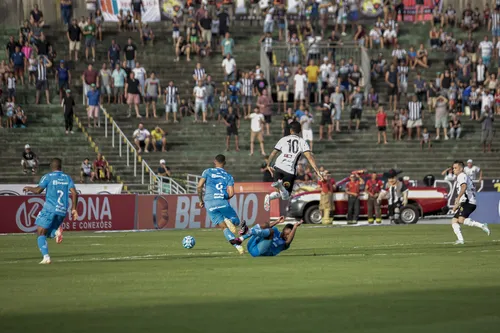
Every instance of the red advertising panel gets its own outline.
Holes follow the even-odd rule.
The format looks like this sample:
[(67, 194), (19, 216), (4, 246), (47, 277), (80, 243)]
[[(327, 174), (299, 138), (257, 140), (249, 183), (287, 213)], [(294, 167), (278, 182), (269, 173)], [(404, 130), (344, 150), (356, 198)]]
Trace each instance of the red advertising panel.
[[(68, 214), (63, 224), (63, 229), (71, 231), (120, 230), (134, 230), (134, 226), (136, 195), (80, 195), (78, 201), (78, 205), (77, 210), (80, 216), (75, 220)], [(34, 232), (36, 229), (35, 221), (38, 214), (43, 207), (44, 201), (44, 196), (0, 196), (0, 211), (2, 211), (2, 216), (0, 224), (0, 233), (11, 233)]]
[[(235, 182), (234, 188), (236, 193), (247, 193), (251, 192), (256, 193), (270, 193), (276, 190), (271, 186), (272, 182)], [(284, 214), (280, 214), (280, 200), (271, 200), (270, 217), (278, 217)]]
[[(204, 208), (200, 208), (198, 196), (194, 194), (188, 194), (184, 195), (152, 195), (138, 196), (137, 215), (137, 225), (138, 229), (180, 229), (211, 228), (215, 227), (208, 217)], [(269, 212), (266, 212), (263, 208), (265, 193), (238, 193), (229, 201), (241, 220), (247, 221), (248, 225), (252, 225), (258, 222), (269, 220)]]

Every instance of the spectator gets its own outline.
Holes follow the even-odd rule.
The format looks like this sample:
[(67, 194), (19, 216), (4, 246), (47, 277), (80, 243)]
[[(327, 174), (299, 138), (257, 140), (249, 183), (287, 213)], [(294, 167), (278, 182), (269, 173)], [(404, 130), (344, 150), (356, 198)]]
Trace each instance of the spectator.
[(359, 198), (360, 190), (360, 186), (364, 183), (363, 179), (356, 174), (351, 174), (349, 178), (350, 180), (346, 185), (346, 193), (348, 197), (348, 205), (347, 224), (358, 224), (359, 214), (360, 202)]
[(397, 108), (397, 100), (399, 84), (399, 78), (397, 70), (394, 64), (390, 64), (390, 69), (386, 72), (385, 77), (385, 81), (389, 87), (388, 91), (389, 99), (389, 107), (391, 110), (391, 108), (395, 111)]
[(470, 177), (472, 181), (482, 181), (483, 176), (483, 172), (482, 171), (478, 166), (474, 165), (473, 166), (473, 161), (474, 160), (470, 159), (467, 161), (467, 165), (464, 168), (464, 172)]
[(24, 84), (24, 78), (25, 64), (26, 60), (25, 55), (22, 51), (21, 53), (21, 48), (18, 44), (17, 46), (16, 44), (15, 51), (11, 56), (11, 61), (13, 66), (16, 79), (20, 81), (23, 86)]
[(290, 135), (290, 125), (294, 120), (295, 122), (296, 118), (291, 108), (288, 108), (287, 112), (285, 113), (284, 114), (281, 127), (283, 136), (287, 136)]
[(74, 61), (78, 61), (79, 54), (80, 48), (80, 42), (82, 34), (82, 30), (80, 28), (77, 24), (77, 20), (73, 19), (71, 23), (71, 25), (69, 25), (68, 30), (66, 34), (69, 44), (69, 60), (72, 60), (73, 52), (74, 54)]
[(80, 176), (80, 182), (83, 183), (84, 183), (86, 178), (89, 178), (90, 182), (94, 182), (93, 181), (95, 177), (95, 174), (93, 170), (88, 158), (85, 158), (81, 165)]
[(354, 34), (354, 40), (358, 46), (362, 47), (365, 45), (366, 33), (362, 25), (358, 24), (356, 30), (356, 31)]
[[(198, 26), (201, 31), (201, 36), (203, 41), (207, 42), (208, 45), (211, 46), (212, 38), (212, 34), (211, 30), (212, 24), (212, 19), (207, 10), (204, 14), (203, 18), (199, 19)], [(208, 48), (207, 56), (211, 55), (210, 54), (210, 48)]]
[(171, 177), (171, 169), (167, 166), (166, 165), (166, 161), (163, 159), (160, 160), (160, 165), (158, 168), (158, 175), (162, 177)]
[(198, 62), (193, 72), (193, 74), (192, 76), (195, 83), (195, 84), (199, 81), (205, 81), (207, 75), (205, 70), (202, 66), (201, 63)]
[(136, 144), (137, 148), (139, 154), (141, 154), (143, 149), (146, 153), (149, 153), (149, 150), (148, 150), (150, 142), (150, 136), (151, 138), (150, 132), (146, 129), (144, 127), (143, 123), (139, 123), (138, 128), (134, 131), (133, 135), (134, 143)]
[(39, 164), (37, 155), (35, 153), (31, 148), (29, 144), (26, 144), (24, 148), (25, 148), (22, 154), (21, 164), (23, 168), (23, 173), (27, 175), (28, 169), (31, 169), (33, 175), (36, 174), (37, 169)]
[(40, 11), (38, 5), (36, 4), (34, 4), (33, 9), (30, 13), (30, 24), (32, 25), (36, 24), (40, 26), (41, 27), (43, 27), (45, 24), (42, 11)]
[(366, 104), (371, 108), (377, 108), (379, 104), (378, 93), (377, 94), (372, 86), (367, 96), (367, 99)]
[(140, 94), (143, 98), (143, 102), (144, 101), (145, 91), (145, 81), (147, 74), (146, 70), (141, 66), (142, 65), (138, 62), (135, 63), (135, 68), (132, 68), (132, 72), (134, 73), (135, 77), (139, 82)]
[(440, 129), (442, 128), (444, 132), (445, 140), (448, 140), (449, 138), (447, 134), (448, 120), (448, 100), (443, 96), (441, 95), (437, 97), (435, 107), (436, 111), (435, 116), (435, 120), (436, 136), (435, 140), (440, 140)]
[(416, 128), (417, 133), (416, 134), (416, 138), (420, 138), (420, 129), (423, 124), (423, 107), (422, 103), (417, 100), (417, 96), (413, 94), (412, 101), (408, 102), (408, 106), (409, 114), (407, 123), (408, 135), (408, 140), (412, 140), (412, 128)]
[(91, 119), (93, 119), (93, 128), (97, 127), (97, 122), (99, 118), (99, 111), (100, 91), (97, 89), (95, 84), (91, 84), (91, 90), (87, 92), (87, 102), (88, 108), (87, 106), (88, 126), (90, 129), (91, 125)]
[(98, 4), (97, 5), (97, 0), (85, 0), (86, 4), (86, 7), (88, 14), (89, 17), (94, 17), (95, 13), (96, 13)]
[(305, 71), (307, 75), (308, 86), (306, 99), (306, 103), (309, 103), (311, 94), (315, 95), (314, 96), (314, 103), (318, 104), (318, 77), (320, 73), (319, 67), (315, 64), (314, 60), (310, 59), (312, 60), (309, 60), (309, 64), (306, 68)]
[(334, 117), (334, 123), (336, 130), (337, 133), (340, 133), (340, 122), (342, 111), (344, 110), (344, 106), (345, 102), (344, 94), (342, 94), (340, 86), (337, 86), (334, 93), (331, 94), (330, 97), (331, 102), (333, 103), (335, 108)]
[(219, 35), (224, 37), (229, 30), (229, 15), (223, 10), (221, 10), (217, 16), (217, 17), (219, 21)]
[(135, 60), (136, 62), (136, 53), (137, 47), (133, 43), (131, 38), (128, 38), (127, 43), (127, 44), (124, 48), (124, 52), (126, 63), (126, 67), (130, 69), (132, 69), (136, 67)]
[(332, 140), (333, 127), (332, 122), (333, 117), (334, 119), (335, 109), (333, 103), (330, 103), (330, 99), (328, 95), (324, 95), (324, 101), (323, 105), (319, 108), (321, 111), (321, 121), (319, 131), (320, 136), (319, 140), (322, 141), (324, 137), (323, 135), (324, 131), (324, 127), (326, 124), (327, 128), (327, 132), (328, 140)]
[(173, 113), (173, 119), (174, 123), (178, 123), (177, 118), (178, 106), (180, 103), (180, 98), (178, 92), (178, 88), (175, 86), (173, 81), (170, 81), (168, 86), (165, 89), (164, 99), (165, 105), (165, 112), (166, 122), (169, 123), (169, 113)]
[(297, 102), (302, 103), (302, 102), (306, 102), (305, 93), (305, 84), (308, 80), (306, 76), (303, 72), (301, 68), (300, 67), (294, 77), (294, 109), (298, 108), (297, 107)]
[(268, 89), (268, 83), (264, 75), (263, 71), (258, 72), (260, 73), (256, 73), (256, 77), (254, 81), (255, 91), (255, 95), (258, 96), (262, 95), (263, 91)]
[(384, 46), (388, 46), (391, 45), (393, 46), (398, 44), (398, 35), (397, 31), (393, 28), (388, 27), (383, 33), (382, 37), (382, 39)]
[(260, 108), (254, 108), (254, 112), (244, 118), (251, 120), (251, 127), (250, 150), (250, 156), (253, 156), (254, 152), (254, 143), (256, 136), (259, 141), (262, 156), (266, 156), (264, 148), (263, 130), (263, 126), (265, 122), (264, 116), (260, 113)]
[(405, 49), (402, 49), (399, 43), (395, 45), (397, 46), (396, 47), (392, 52), (393, 61), (397, 63), (404, 59), (405, 63), (408, 63), (408, 54)]
[(6, 118), (6, 128), (11, 128), (13, 127), (13, 123), (15, 110), (15, 103), (13, 103), (11, 98), (9, 97), (7, 97), (7, 101), (5, 104), (6, 114), (5, 112)]
[(488, 36), (486, 35), (485, 34), (483, 41), (479, 43), (478, 50), (481, 53), (482, 61), (484, 64), (484, 66), (489, 67), (491, 60), (492, 55), (494, 48), (494, 46), (492, 42), (488, 40)]
[(379, 27), (375, 26), (370, 30), (369, 35), (369, 48), (372, 49), (373, 49), (373, 44), (379, 45), (378, 46), (382, 49), (384, 49), (384, 40), (382, 37), (382, 33)]
[[(481, 113), (481, 116), (478, 121), (482, 123), (481, 140), (483, 147), (483, 152), (491, 152), (491, 147), (493, 139), (493, 128), (494, 114), (492, 108), (487, 107), (484, 112)], [(480, 178), (482, 178), (482, 174), (481, 176)]]
[(460, 139), (461, 130), (462, 130), (461, 126), (461, 122), (459, 118), (455, 115), (457, 114), (452, 113), (452, 117), (449, 123), (450, 129), (450, 137), (456, 139)]
[(262, 95), (258, 97), (257, 103), (257, 107), (259, 107), (262, 115), (264, 115), (265, 122), (266, 134), (268, 137), (270, 134), (270, 125), (271, 121), (272, 113), (271, 107), (273, 102), (271, 96), (269, 96), (267, 90), (263, 90)]
[(471, 87), (469, 99), (471, 118), (471, 120), (478, 120), (479, 118), (479, 113), (481, 109), (481, 100), (480, 96), (481, 92), (480, 88), (476, 88), (476, 84), (474, 81), (471, 83)]
[(195, 99), (195, 122), (198, 122), (198, 114), (201, 110), (202, 116), (202, 121), (203, 123), (207, 123), (206, 116), (207, 111), (206, 102), (206, 88), (202, 85), (202, 81), (198, 81), (198, 85), (194, 87), (193, 92), (193, 96)]
[(13, 125), (14, 128), (26, 128), (27, 124), (27, 117), (24, 111), (21, 107), (22, 106), (18, 105), (14, 116)]
[(16, 100), (16, 78), (14, 77), (12, 72), (8, 73), (7, 82), (8, 95), (12, 100), (15, 104)]
[(265, 156), (263, 161), (260, 167), (260, 172), (262, 173), (263, 177), (263, 182), (273, 182), (274, 180), (273, 176), (267, 167), (269, 158), (269, 156)]
[(83, 32), (83, 30), (88, 23), (87, 22), (87, 18), (86, 20), (85, 16), (82, 16), (79, 22), (78, 21), (78, 25), (82, 32)]
[(392, 123), (393, 135), (393, 139), (401, 141), (404, 129), (403, 130), (403, 125), (401, 117), (401, 115), (399, 112), (395, 112), (393, 118)]
[(156, 152), (161, 150), (161, 152), (166, 152), (166, 143), (167, 145), (166, 135), (165, 131), (162, 129), (157, 125), (151, 132), (151, 138), (154, 151)]
[(146, 118), (150, 117), (149, 116), (149, 106), (151, 105), (153, 110), (153, 114), (154, 118), (157, 118), (156, 105), (158, 98), (161, 94), (161, 89), (160, 80), (155, 77), (155, 72), (150, 73), (150, 78), (147, 79), (145, 83), (146, 101)]
[(50, 106), (49, 87), (47, 74), (48, 68), (52, 67), (52, 62), (45, 56), (40, 56), (37, 67), (36, 95), (36, 99), (35, 104), (39, 104), (40, 94), (41, 90), (45, 92), (46, 101)]
[(420, 143), (421, 147), (421, 149), (422, 151), (425, 145), (429, 146), (428, 147), (428, 151), (432, 149), (432, 144), (431, 140), (430, 135), (427, 128), (425, 127), (424, 127)]
[(231, 57), (233, 54), (233, 49), (235, 45), (235, 43), (233, 39), (230, 36), (229, 32), (227, 32), (221, 42), (221, 50), (223, 57), (225, 57), (229, 54)]
[[(488, 21), (488, 30), (491, 30), (492, 34), (493, 37), (498, 39), (499, 36), (500, 38), (500, 7), (497, 5), (494, 11)], [(473, 30), (474, 26), (471, 26), (472, 30)]]
[(305, 141), (308, 141), (311, 151), (313, 151), (313, 135), (312, 124), (314, 120), (313, 116), (309, 113), (309, 109), (305, 109), (305, 115), (301, 116), (299, 120), (302, 128), (302, 136)]
[(441, 173), (444, 177), (444, 180), (451, 181), (449, 182), (454, 182), (456, 180), (456, 176), (455, 176), (453, 171), (453, 167), (450, 167), (446, 169)]
[(47, 56), (49, 51), (50, 44), (47, 40), (45, 34), (42, 32), (40, 36), (40, 38), (35, 45), (35, 48), (36, 46), (38, 56), (43, 55)]
[(82, 77), (83, 88), (84, 100), (83, 104), (85, 105), (87, 101), (86, 98), (87, 94), (90, 89), (91, 84), (97, 85), (95, 86), (99, 85), (99, 74), (95, 69), (94, 71), (93, 66), (92, 64), (88, 64), (87, 69), (83, 72)]
[(230, 140), (231, 136), (235, 136), (235, 151), (239, 151), (239, 146), (238, 131), (240, 124), (240, 119), (238, 114), (234, 113), (233, 108), (229, 106), (228, 110), (228, 114), (223, 118), (225, 126), (226, 126), (227, 133), (226, 138), (226, 151), (229, 151), (230, 144)]
[(299, 49), (300, 41), (295, 32), (293, 35), (292, 33), (289, 39), (288, 44), (289, 48), (288, 57), (289, 63), (291, 66), (295, 66), (299, 64)]
[(348, 127), (349, 132), (351, 129), (352, 121), (356, 119), (356, 131), (358, 132), (359, 130), (362, 113), (363, 104), (364, 100), (364, 96), (362, 92), (361, 93), (361, 89), (358, 85), (350, 96), (349, 98), (351, 105), (351, 112)]
[(111, 45), (108, 50), (108, 60), (112, 69), (114, 69), (116, 65), (120, 63), (120, 53), (121, 49), (119, 45), (115, 43), (117, 42), (113, 39), (112, 38)]
[(141, 41), (143, 46), (149, 41), (152, 46), (153, 46), (155, 37), (153, 31), (147, 23), (140, 29)]
[[(251, 113), (251, 108), (253, 103), (254, 89), (254, 81), (253, 76), (250, 72), (246, 72), (241, 80), (242, 92), (242, 103), (241, 103), (243, 110), (243, 115), (246, 116)], [(280, 94), (278, 91), (278, 101), (280, 101)], [(283, 102), (286, 104), (286, 101)]]
[(238, 97), (240, 93), (240, 84), (236, 84), (236, 82), (234, 79), (229, 86), (228, 88), (230, 95), (229, 97), (230, 101), (230, 105), (234, 108), (236, 108), (236, 113), (240, 114), (239, 113), (239, 105), (240, 103)]
[(131, 0), (131, 5), (133, 13), (133, 21), (134, 31), (136, 28), (136, 21), (138, 21), (140, 30), (142, 27), (142, 14), (141, 10), (145, 12), (144, 2), (141, 0)]
[(125, 80), (127, 79), (127, 75), (124, 69), (121, 68), (119, 63), (118, 61), (115, 65), (114, 69), (111, 76), (112, 78), (112, 83), (114, 99), (114, 103), (117, 103), (121, 105), (123, 102), (123, 96), (124, 92)]
[(70, 88), (65, 90), (65, 95), (62, 99), (62, 103), (61, 104), (63, 108), (64, 113), (65, 125), (65, 130), (66, 136), (69, 132), (74, 135), (73, 128), (73, 119), (74, 113), (73, 109), (75, 106), (75, 102), (72, 96), (71, 97), (71, 92)]
[(273, 33), (274, 22), (273, 15), (274, 15), (275, 9), (273, 6), (269, 6), (265, 13), (264, 26), (264, 33)]
[(63, 21), (63, 22), (65, 25), (69, 25), (71, 20), (72, 14), (72, 0), (61, 0), (60, 3), (61, 14)]
[(104, 159), (101, 153), (98, 153), (96, 159), (93, 164), (94, 174), (94, 180), (105, 180), (105, 179), (109, 182), (111, 179), (111, 173), (110, 171), (108, 162)]
[(381, 142), (381, 133), (384, 140), (384, 144), (387, 144), (387, 136), (386, 132), (388, 125), (387, 115), (383, 107), (381, 106), (380, 106), (376, 115), (376, 125), (378, 129), (378, 142), (376, 143), (380, 144)]
[(111, 87), (111, 77), (112, 73), (107, 67), (106, 63), (103, 63), (102, 67), (99, 74), (100, 74), (100, 78), (101, 98), (107, 95), (107, 103), (110, 104), (112, 92)]
[(140, 82), (135, 77), (134, 72), (131, 72), (125, 84), (125, 97), (127, 101), (128, 107), (128, 113), (127, 117), (130, 118), (131, 116), (131, 111), (132, 105), (135, 107), (136, 118), (142, 118), (139, 112), (140, 92)]
[(219, 101), (219, 110), (218, 121), (220, 121), (227, 115), (228, 111), (228, 97), (226, 96), (224, 91), (222, 91), (220, 92)]
[(91, 49), (92, 53), (92, 61), (95, 62), (95, 48), (97, 27), (90, 16), (87, 20), (87, 24), (83, 29), (83, 35), (85, 38), (85, 52), (86, 60), (89, 61), (89, 49)]
[(224, 80), (227, 83), (232, 81), (236, 79), (236, 72), (237, 68), (236, 63), (234, 59), (228, 52), (222, 63), (221, 67), (223, 68)]
[(60, 101), (61, 103), (66, 90), (70, 88), (71, 75), (70, 71), (66, 66), (64, 60), (60, 60), (59, 67), (57, 68), (55, 73), (56, 79), (58, 83)]
[(94, 20), (95, 25), (96, 29), (96, 35), (100, 42), (102, 42), (102, 23), (104, 22), (104, 18), (101, 10), (99, 8), (96, 12)]
[[(368, 223), (373, 225), (374, 219), (378, 225), (382, 222), (381, 213), (381, 208), (379, 203), (378, 198), (383, 187), (383, 181), (378, 179), (378, 176), (376, 172), (372, 173), (372, 174), (370, 179), (366, 182), (365, 186), (365, 190), (368, 195), (367, 203), (368, 207)], [(375, 214), (375, 219), (373, 218)]]
[(178, 62), (181, 55), (186, 55), (186, 59), (188, 62), (191, 61), (190, 56), (191, 48), (189, 43), (181, 36), (177, 39), (177, 43), (175, 48), (176, 50), (176, 59), (174, 59), (174, 62)]
[[(447, 9), (444, 14), (444, 26), (449, 26), (447, 25), (455, 26), (456, 20), (457, 19), (456, 14), (456, 10), (454, 9), (452, 4), (449, 4)], [(423, 17), (423, 13), (422, 11), (422, 15)], [(423, 6), (422, 9), (423, 11)]]
[(335, 185), (335, 181), (332, 179), (327, 169), (322, 172), (323, 180), (317, 182), (321, 189), (319, 208), (322, 214), (322, 224), (331, 224), (333, 219), (331, 218), (330, 213), (335, 211), (335, 206), (333, 198), (333, 194), (335, 190), (336, 186)]

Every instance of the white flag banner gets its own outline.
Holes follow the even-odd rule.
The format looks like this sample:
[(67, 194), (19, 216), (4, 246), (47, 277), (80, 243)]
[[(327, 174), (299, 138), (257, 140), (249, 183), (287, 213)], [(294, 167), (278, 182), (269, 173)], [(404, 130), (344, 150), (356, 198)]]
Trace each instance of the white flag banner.
[[(122, 9), (125, 16), (129, 11), (132, 15), (133, 10), (132, 9), (130, 0), (101, 0), (100, 2), (101, 8), (103, 15), (105, 21), (110, 22), (118, 22), (118, 15)], [(160, 7), (159, 0), (144, 0), (143, 3), (144, 7), (141, 11), (142, 17), (142, 22), (157, 22), (161, 21)]]
[[(76, 189), (79, 194), (122, 194), (123, 184), (108, 183), (94, 184), (75, 184)], [(38, 185), (28, 184), (0, 184), (0, 195), (10, 195), (14, 196), (21, 195), (27, 195), (23, 191), (23, 187), (30, 186), (35, 187)]]

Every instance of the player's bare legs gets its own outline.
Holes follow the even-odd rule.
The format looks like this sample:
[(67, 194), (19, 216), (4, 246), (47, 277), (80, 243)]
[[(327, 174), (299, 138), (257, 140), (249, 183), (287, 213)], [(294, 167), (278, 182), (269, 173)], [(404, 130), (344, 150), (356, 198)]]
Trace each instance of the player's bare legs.
[(464, 244), (464, 239), (461, 232), (461, 224), (468, 226), (473, 227), (479, 228), (489, 235), (490, 235), (490, 231), (487, 224), (485, 222), (484, 224), (473, 220), (469, 218), (459, 217), (457, 218), (453, 218), (452, 221), (452, 227), (454, 232), (457, 237), (457, 242), (456, 240), (455, 245), (459, 245)]

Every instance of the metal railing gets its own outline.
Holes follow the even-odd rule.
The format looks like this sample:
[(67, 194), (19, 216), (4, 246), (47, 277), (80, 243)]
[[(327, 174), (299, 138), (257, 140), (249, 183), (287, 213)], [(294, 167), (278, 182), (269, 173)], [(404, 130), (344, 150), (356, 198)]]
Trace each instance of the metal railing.
[(197, 187), (198, 183), (201, 178), (201, 175), (187, 174), (186, 181), (186, 185), (187, 193), (197, 193)]
[(188, 193), (185, 188), (184, 188), (178, 183), (170, 177), (166, 177), (158, 176), (158, 189), (157, 193), (160, 194), (184, 194)]

